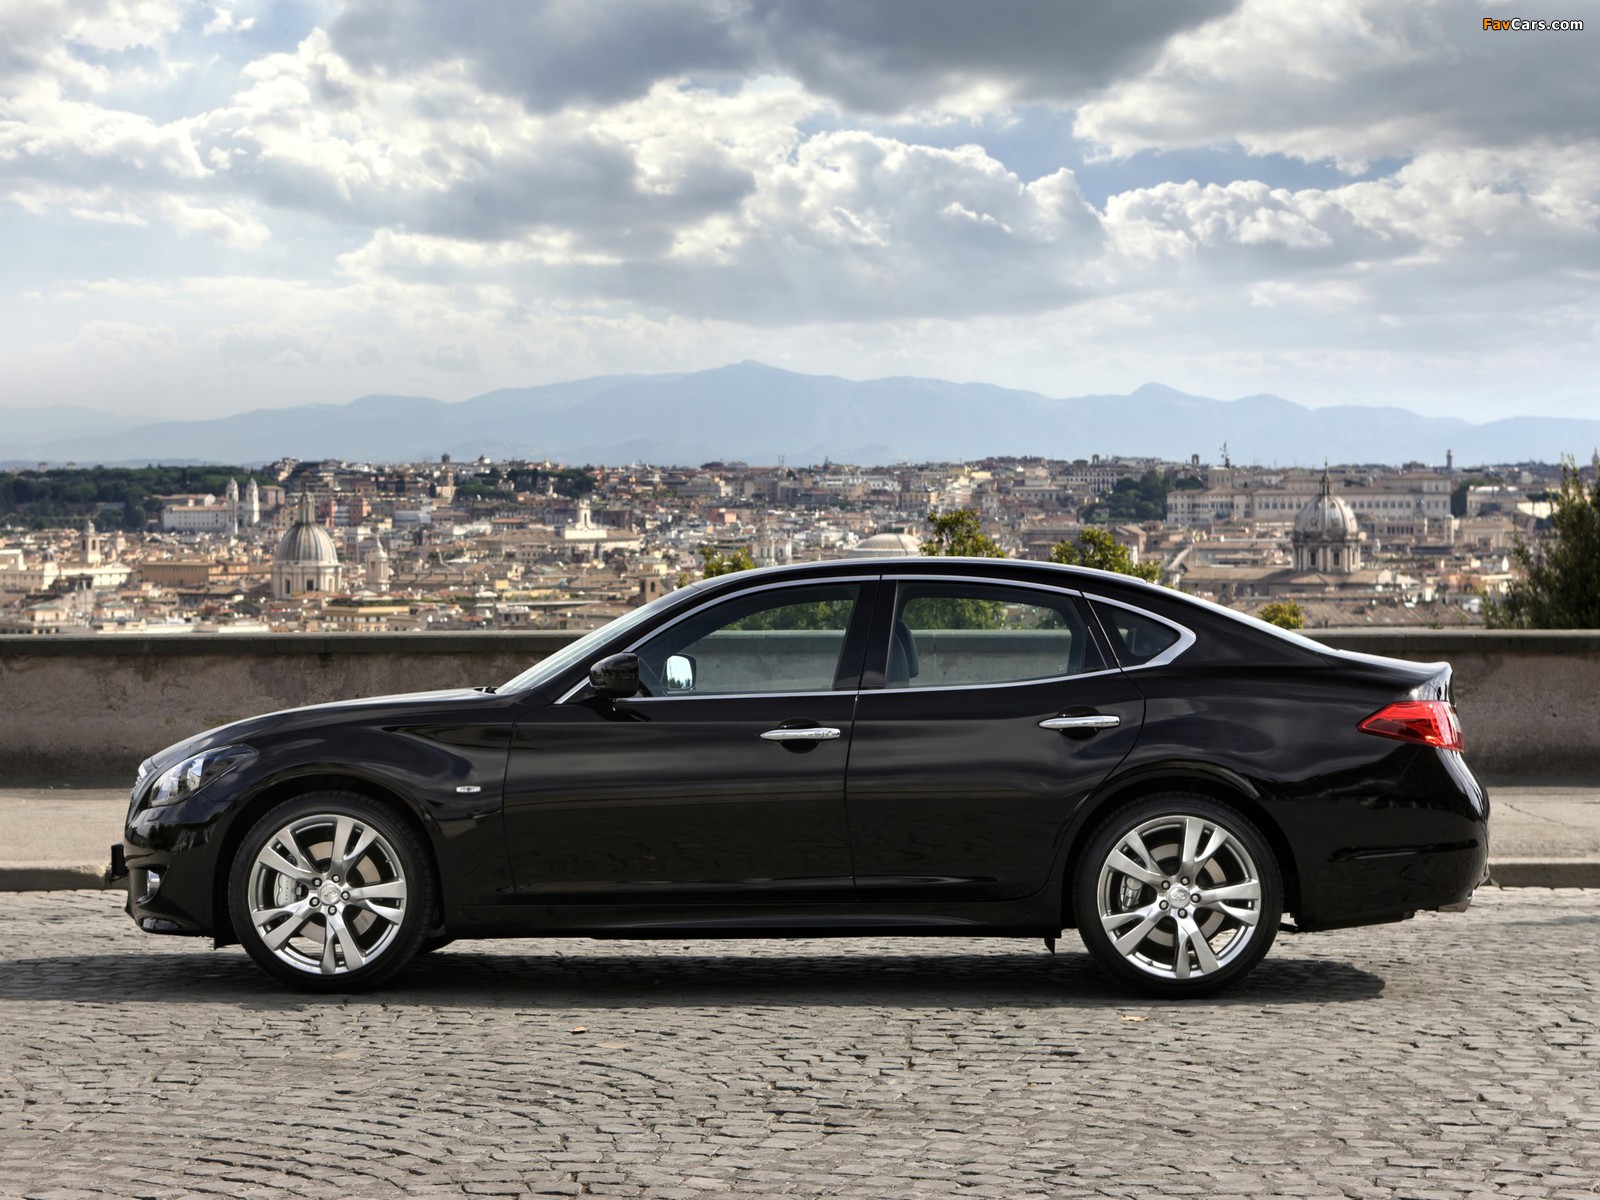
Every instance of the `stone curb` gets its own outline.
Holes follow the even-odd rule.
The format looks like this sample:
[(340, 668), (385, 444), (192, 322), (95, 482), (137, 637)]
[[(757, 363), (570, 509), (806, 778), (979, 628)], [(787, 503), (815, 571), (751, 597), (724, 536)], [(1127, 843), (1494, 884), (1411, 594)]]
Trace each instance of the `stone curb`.
[(108, 863), (99, 865), (76, 865), (41, 863), (0, 865), (0, 892), (21, 892), (94, 889), (103, 890), (107, 887), (104, 878), (110, 860), (108, 855)]
[[(1494, 860), (1490, 864), (1490, 885), (1505, 888), (1600, 888), (1600, 859), (1537, 859), (1519, 858)], [(107, 885), (104, 880), (105, 865), (16, 864), (0, 866), (0, 893), (69, 890), (105, 890)]]
[(1555, 859), (1509, 858), (1490, 861), (1490, 884), (1502, 887), (1564, 887), (1593, 888), (1600, 887), (1600, 859)]

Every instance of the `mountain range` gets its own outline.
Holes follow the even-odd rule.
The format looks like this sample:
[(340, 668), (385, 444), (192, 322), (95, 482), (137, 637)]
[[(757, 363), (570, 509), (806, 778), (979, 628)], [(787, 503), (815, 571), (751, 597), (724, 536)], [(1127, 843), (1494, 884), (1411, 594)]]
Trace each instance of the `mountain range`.
[(1002, 455), (1086, 458), (1095, 453), (1219, 460), (1223, 443), (1234, 461), (1265, 464), (1444, 462), (1447, 449), (1460, 465), (1588, 457), (1600, 441), (1600, 420), (1518, 417), (1476, 424), (1455, 418), (1427, 417), (1396, 407), (1338, 406), (1310, 409), (1269, 394), (1220, 401), (1149, 383), (1129, 394), (1059, 398), (989, 385), (904, 377), (859, 381), (789, 372), (752, 361), (694, 373), (610, 376), (525, 388), (507, 388), (453, 403), (418, 396), (370, 395), (349, 402), (257, 410), (220, 418), (150, 422), (70, 407), (0, 410), (0, 464), (264, 463), (281, 457), (380, 462), (487, 456), (601, 464), (692, 464), (721, 459), (757, 463), (955, 461)]

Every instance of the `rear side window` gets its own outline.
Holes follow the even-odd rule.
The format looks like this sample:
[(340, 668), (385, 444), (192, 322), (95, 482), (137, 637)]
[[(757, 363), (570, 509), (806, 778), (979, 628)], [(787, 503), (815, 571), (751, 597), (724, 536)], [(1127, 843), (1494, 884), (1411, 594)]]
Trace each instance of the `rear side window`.
[(1070, 595), (977, 582), (934, 582), (904, 582), (899, 585), (885, 677), (887, 688), (937, 687), (987, 685), (1053, 678), (1099, 669), (1102, 664)]
[(1094, 601), (1093, 608), (1109, 638), (1120, 664), (1125, 667), (1145, 665), (1175, 646), (1183, 635), (1178, 629), (1150, 615), (1115, 605)]

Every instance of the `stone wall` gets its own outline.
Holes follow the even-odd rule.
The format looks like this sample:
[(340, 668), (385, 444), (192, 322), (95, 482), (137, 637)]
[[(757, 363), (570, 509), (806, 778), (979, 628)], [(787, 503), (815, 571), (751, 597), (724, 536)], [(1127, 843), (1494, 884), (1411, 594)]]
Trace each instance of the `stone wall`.
[[(207, 727), (273, 709), (361, 696), (505, 682), (535, 660), (570, 642), (574, 635), (549, 633), (465, 633), (459, 634), (201, 635), (73, 637), (0, 637), (0, 785), (23, 786), (127, 782), (144, 755)], [(1381, 631), (1318, 632), (1330, 646), (1421, 661), (1447, 660), (1454, 665), (1457, 702), (1466, 734), (1469, 762), (1489, 780), (1600, 782), (1600, 632)]]
[(57, 783), (130, 783), (138, 762), (156, 750), (210, 727), (267, 711), (356, 697), (504, 683), (537, 660), (570, 643), (576, 635), (563, 633), (441, 633), (437, 634), (225, 634), (0, 637), (0, 784), (46, 786)]

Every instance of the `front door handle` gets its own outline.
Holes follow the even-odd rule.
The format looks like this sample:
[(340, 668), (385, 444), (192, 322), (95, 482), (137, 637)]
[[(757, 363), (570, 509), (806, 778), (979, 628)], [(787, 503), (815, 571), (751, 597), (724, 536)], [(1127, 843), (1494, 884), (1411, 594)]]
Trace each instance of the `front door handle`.
[(829, 727), (804, 727), (802, 728), (780, 728), (767, 731), (759, 735), (762, 739), (777, 742), (815, 742), (838, 739), (841, 735), (841, 729)]
[(1119, 727), (1121, 718), (1113, 714), (1090, 714), (1075, 716), (1060, 716), (1040, 721), (1038, 727), (1053, 730), (1083, 730), (1092, 731)]

